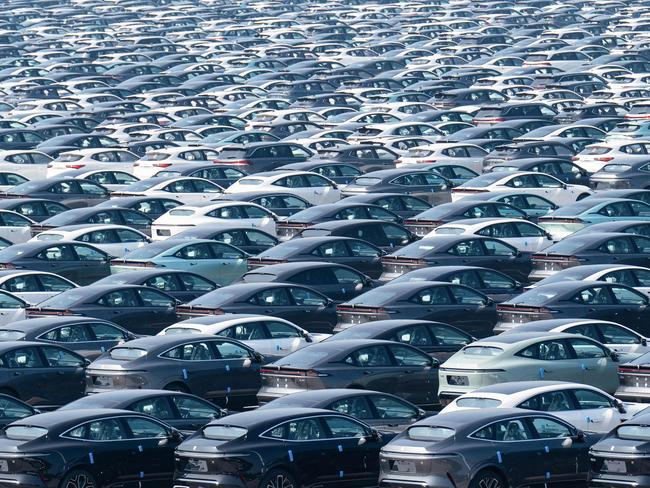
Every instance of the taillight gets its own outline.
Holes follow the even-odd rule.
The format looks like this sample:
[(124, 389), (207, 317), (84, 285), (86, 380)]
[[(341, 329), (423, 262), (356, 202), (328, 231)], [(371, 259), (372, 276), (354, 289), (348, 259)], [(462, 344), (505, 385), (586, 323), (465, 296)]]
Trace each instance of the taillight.
[(86, 166), (84, 165), (86, 164), (69, 164), (65, 165), (66, 168), (75, 169), (80, 169)]
[(597, 157), (593, 160), (604, 162), (608, 162), (613, 160), (615, 158), (613, 157)]
[(170, 163), (155, 163), (151, 166), (161, 168), (166, 168), (172, 166), (172, 164)]
[(18, 268), (14, 265), (9, 263), (0, 263), (0, 269), (16, 269)]
[(213, 160), (213, 164), (224, 164), (236, 166), (248, 166), (252, 163), (248, 160), (242, 159), (240, 160)]

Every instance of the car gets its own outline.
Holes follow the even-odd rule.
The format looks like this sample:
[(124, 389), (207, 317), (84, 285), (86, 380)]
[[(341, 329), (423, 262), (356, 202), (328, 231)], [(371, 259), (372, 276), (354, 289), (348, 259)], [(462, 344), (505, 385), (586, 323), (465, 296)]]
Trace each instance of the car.
[(496, 302), (502, 302), (519, 295), (523, 290), (523, 284), (500, 271), (477, 266), (455, 266), (433, 266), (413, 270), (394, 278), (389, 282), (392, 284), (408, 282), (435, 281), (440, 281), (464, 285), (482, 293)]
[(10, 293), (14, 296), (24, 301), (29, 304), (35, 304), (64, 291), (77, 287), (76, 284), (54, 273), (41, 272), (28, 270), (4, 270), (0, 272), (0, 289)]
[(411, 217), (431, 208), (431, 204), (424, 200), (413, 196), (397, 193), (392, 193), (372, 192), (372, 193), (349, 196), (342, 200), (341, 203), (349, 203), (356, 202), (379, 206), (394, 213), (403, 219)]
[(154, 177), (166, 177), (185, 176), (201, 178), (211, 181), (223, 188), (226, 188), (239, 179), (247, 175), (247, 173), (236, 167), (230, 167), (223, 165), (216, 165), (211, 162), (200, 163), (183, 162), (182, 164), (171, 169), (166, 168), (152, 175)]
[(545, 158), (527, 158), (510, 160), (506, 162), (495, 164), (490, 167), (489, 172), (510, 172), (533, 171), (551, 175), (566, 183), (586, 186), (590, 186), (590, 174), (585, 170), (573, 163), (568, 161), (557, 159), (549, 159)]
[(239, 408), (255, 404), (255, 395), (259, 388), (261, 355), (240, 342), (224, 337), (196, 334), (180, 334), (138, 338), (125, 344), (114, 347), (88, 365), (86, 372), (86, 392), (99, 393), (111, 390), (134, 389), (161, 389), (195, 394), (227, 408)]
[(156, 219), (152, 226), (152, 240), (160, 240), (167, 239), (189, 228), (206, 224), (237, 224), (259, 229), (272, 235), (276, 235), (276, 224), (278, 217), (270, 211), (256, 203), (223, 201), (225, 202), (211, 202), (201, 205), (184, 205), (179, 208), (174, 208)]
[(210, 224), (202, 224), (180, 232), (174, 236), (177, 239), (208, 239), (226, 243), (234, 246), (251, 255), (255, 255), (272, 248), (280, 242), (276, 237), (261, 230), (235, 224), (208, 223)]
[(342, 196), (347, 196), (371, 193), (397, 193), (415, 196), (435, 205), (448, 202), (451, 198), (450, 194), (453, 184), (441, 175), (430, 171), (407, 167), (396, 169), (389, 169), (370, 172), (356, 178), (343, 188)]
[(454, 399), (441, 410), (440, 414), (472, 409), (517, 408), (530, 411), (547, 412), (584, 431), (606, 434), (623, 422), (633, 417), (646, 409), (647, 405), (635, 403), (624, 403), (607, 393), (595, 387), (583, 383), (556, 381), (537, 381), (514, 381), (479, 388)]
[(590, 463), (590, 470), (589, 474), (590, 486), (614, 486), (626, 483), (633, 483), (643, 486), (647, 481), (647, 473), (642, 469), (636, 468), (637, 460), (641, 459), (646, 453), (646, 445), (647, 423), (650, 415), (646, 412), (634, 417), (619, 425), (592, 446), (589, 451)]
[(279, 187), (284, 192), (301, 198), (313, 205), (317, 205), (337, 202), (341, 197), (341, 191), (336, 183), (319, 174), (305, 171), (285, 171), (278, 170), (259, 173), (241, 178), (226, 189), (224, 193), (235, 195), (242, 192), (257, 191), (277, 191)]
[(455, 235), (437, 235), (419, 240), (381, 258), (384, 270), (379, 280), (389, 281), (413, 270), (438, 265), (456, 265), (454, 264), (481, 266), (501, 271), (516, 280), (526, 282), (531, 269), (530, 254), (520, 252), (518, 249), (502, 240), (478, 235)]
[(215, 419), (223, 417), (229, 412), (201, 398), (187, 393), (164, 390), (142, 389), (137, 391), (131, 390), (124, 390), (108, 391), (80, 398), (60, 407), (58, 411), (75, 410), (112, 409), (126, 410), (154, 417), (186, 434), (190, 434)]
[(142, 197), (173, 198), (184, 204), (196, 204), (210, 200), (219, 194), (223, 193), (223, 188), (208, 180), (192, 177), (186, 177), (182, 176), (169, 178), (165, 177), (157, 177), (141, 180), (128, 186), (125, 190), (111, 192), (111, 198), (139, 196)]
[[(460, 142), (435, 142), (437, 143), (419, 145), (411, 148), (401, 157), (396, 162), (396, 167), (401, 168), (407, 168), (410, 164), (412, 168), (419, 167), (430, 169), (432, 164), (453, 164), (461, 168), (464, 168), (475, 173), (481, 173), (483, 170), (483, 159), (487, 156), (488, 152), (479, 146)], [(452, 134), (447, 138), (456, 139), (462, 138), (464, 134)], [(448, 178), (449, 176), (439, 171), (439, 173)]]
[(314, 289), (301, 285), (285, 283), (240, 283), (221, 288), (177, 307), (177, 313), (181, 319), (210, 315), (220, 315), (228, 313), (247, 314), (258, 314), (282, 318), (302, 327), (310, 332), (321, 333), (331, 333), (336, 320), (334, 301)]
[(93, 359), (105, 352), (112, 347), (136, 338), (134, 334), (109, 321), (93, 318), (84, 317), (52, 316), (50, 317), (34, 318), (23, 320), (17, 320), (4, 325), (0, 330), (0, 341), (27, 341), (54, 344), (76, 353), (85, 358)]
[(250, 202), (261, 206), (279, 217), (286, 217), (312, 206), (308, 201), (291, 193), (280, 191), (269, 191), (262, 190), (260, 191), (242, 192), (220, 195), (218, 199), (220, 201), (226, 200), (240, 202)]
[(282, 220), (277, 223), (277, 235), (282, 240), (287, 240), (297, 235), (301, 230), (314, 225), (335, 220), (377, 220), (401, 223), (400, 217), (392, 212), (379, 206), (360, 203), (342, 201), (332, 204), (323, 204), (302, 210)]
[(36, 222), (16, 212), (9, 210), (0, 210), (0, 237), (1, 237), (13, 243), (22, 243), (28, 241), (30, 237), (31, 226), (36, 225)]
[(4, 430), (7, 425), (18, 420), (35, 415), (40, 412), (30, 405), (18, 399), (6, 394), (0, 394), (0, 404), (1, 408), (0, 419), (0, 428)]
[(362, 339), (351, 339), (331, 342), (326, 341), (301, 349), (261, 368), (262, 383), (258, 395), (259, 404), (264, 404), (279, 397), (302, 391), (336, 388), (353, 388), (377, 391), (394, 394), (419, 406), (437, 406), (436, 388), (438, 361), (415, 347), (390, 341)]
[(180, 201), (172, 198), (160, 197), (126, 197), (114, 198), (97, 204), (95, 208), (129, 208), (145, 214), (154, 220), (173, 208), (183, 205)]
[(133, 164), (138, 158), (138, 156), (126, 150), (115, 148), (90, 148), (68, 151), (59, 155), (47, 165), (47, 174), (41, 177), (53, 178), (71, 170), (78, 170), (91, 171), (95, 170), (104, 171), (125, 171), (128, 173), (133, 173)]
[(590, 175), (589, 180), (590, 186), (597, 190), (620, 189), (650, 189), (650, 159), (646, 153), (646, 158), (639, 160), (630, 160), (623, 158), (618, 162), (607, 163), (599, 170)]
[(353, 339), (373, 339), (388, 340), (412, 345), (433, 356), (442, 363), (462, 347), (476, 340), (473, 336), (458, 328), (445, 323), (416, 319), (387, 319), (358, 324), (340, 331), (326, 339), (326, 341), (335, 341)]
[(127, 226), (146, 234), (151, 234), (152, 219), (147, 215), (135, 210), (117, 207), (113, 208), (77, 208), (66, 211), (42, 221), (43, 222), (31, 224), (31, 233), (34, 236), (41, 232), (60, 227), (72, 225), (85, 224), (107, 224)]
[(650, 241), (648, 237), (625, 233), (607, 232), (592, 232), (590, 233), (567, 237), (538, 253), (532, 255), (532, 270), (529, 276), (529, 281), (536, 282), (553, 275), (562, 270), (584, 264), (623, 264), (647, 267), (650, 263)]
[(0, 370), (0, 392), (22, 400), (32, 406), (43, 409), (50, 409), (55, 408), (83, 396), (84, 392), (85, 368), (90, 362), (76, 353), (58, 345), (29, 341), (7, 341), (0, 343), (0, 356), (2, 360), (2, 366)]
[(561, 205), (575, 202), (591, 195), (592, 191), (589, 187), (581, 185), (569, 185), (550, 175), (533, 172), (515, 172), (499, 173), (488, 173), (475, 178), (459, 186), (452, 189), (451, 200), (455, 201), (477, 193), (507, 190), (511, 188), (524, 190), (529, 194), (540, 196)]
[(314, 155), (313, 151), (301, 145), (287, 142), (277, 141), (270, 142), (255, 142), (244, 145), (239, 144), (222, 146), (219, 151), (219, 156), (215, 163), (231, 166), (236, 166), (250, 173), (266, 172), (275, 170), (279, 167), (287, 164), (307, 161)]
[(4, 150), (0, 159), (0, 171), (5, 171), (14, 173), (18, 173), (29, 180), (40, 179), (46, 178), (47, 165), (52, 161), (52, 158), (43, 152), (31, 150)]
[(61, 293), (41, 302), (35, 306), (28, 308), (27, 313), (28, 317), (36, 317), (56, 315), (76, 315), (108, 320), (117, 324), (136, 334), (156, 333), (163, 327), (175, 322), (177, 318), (175, 311), (176, 301), (173, 297), (150, 287), (133, 285), (90, 285), (83, 287), (75, 288)]
[(439, 397), (442, 404), (446, 405), (454, 399), (477, 388), (513, 381), (532, 381), (539, 380), (576, 382), (597, 387), (612, 395), (618, 387), (617, 356), (604, 346), (590, 338), (578, 334), (556, 333), (540, 334), (536, 332), (523, 332), (484, 338), (466, 346), (446, 361), (439, 371)]
[(0, 199), (0, 208), (16, 212), (36, 222), (40, 222), (48, 218), (62, 213), (70, 208), (53, 200), (43, 199), (17, 198), (16, 199), (8, 198), (6, 199)]
[(220, 242), (204, 239), (194, 239), (190, 240), (171, 238), (163, 241), (157, 241), (125, 254), (121, 259), (111, 259), (111, 273), (115, 274), (147, 268), (169, 268), (181, 271), (191, 271), (219, 285), (225, 285), (237, 280), (246, 272), (248, 255), (234, 246)]
[(356, 177), (364, 173), (353, 164), (336, 161), (329, 162), (325, 161), (314, 160), (300, 163), (293, 163), (284, 165), (277, 168), (279, 170), (284, 170), (305, 171), (319, 174), (329, 179), (337, 184), (346, 185)]
[(600, 142), (588, 146), (573, 158), (573, 162), (590, 173), (596, 173), (603, 169), (607, 164), (629, 164), (649, 159), (646, 148), (647, 144), (643, 140), (638, 143), (634, 141), (619, 139), (609, 140)]
[[(239, 170), (238, 165), (226, 166), (216, 165), (212, 162), (219, 158), (218, 152), (201, 144), (200, 146), (189, 146), (183, 145), (175, 147), (168, 147), (146, 152), (133, 166), (133, 173), (135, 177), (142, 179), (158, 176), (194, 176), (211, 180), (208, 176), (218, 176), (217, 180), (229, 179), (226, 174), (233, 177), (237, 175), (244, 176), (245, 172)], [(217, 171), (206, 171), (202, 176), (191, 174), (199, 170), (199, 165), (204, 168), (209, 165)], [(200, 143), (205, 142), (201, 139)], [(221, 184), (216, 180), (215, 183)]]
[(362, 239), (326, 235), (322, 237), (303, 237), (281, 243), (253, 257), (248, 258), (248, 269), (253, 270), (263, 266), (293, 262), (299, 262), (319, 260), (323, 260), (331, 263), (347, 265), (375, 279), (379, 278), (382, 272), (381, 256), (387, 254), (382, 249)]
[[(207, 482), (216, 482), (224, 486), (232, 480), (249, 479), (252, 485), (267, 488), (319, 485), (330, 480), (338, 486), (344, 487), (363, 486), (376, 482), (378, 471), (378, 452), (385, 441), (379, 433), (364, 423), (345, 414), (322, 409), (297, 407), (259, 410), (239, 413), (211, 422), (193, 437), (183, 442), (176, 451), (175, 484), (192, 488), (199, 488)], [(214, 460), (221, 459), (222, 452), (233, 460), (233, 467), (226, 470), (214, 467)], [(241, 463), (243, 453), (251, 453), (251, 459)], [(208, 451), (199, 458), (197, 452), (200, 448)], [(219, 446), (219, 454), (213, 451), (213, 446)], [(243, 486), (238, 481), (232, 486)]]
[(599, 198), (620, 198), (627, 199), (638, 200), (642, 201), (646, 203), (650, 203), (650, 190), (640, 189), (612, 189), (608, 190), (601, 190), (591, 196), (586, 198), (592, 199)]
[(322, 390), (309, 390), (292, 394), (277, 398), (261, 406), (258, 410), (294, 408), (314, 408), (330, 410), (351, 416), (380, 431), (384, 440), (389, 440), (391, 433), (395, 434), (403, 430), (418, 420), (428, 416), (428, 412), (397, 396), (386, 393), (348, 388), (331, 388)]
[(575, 233), (584, 228), (597, 223), (626, 220), (639, 221), (646, 219), (650, 220), (650, 205), (640, 200), (605, 198), (590, 198), (585, 201), (580, 201), (573, 204), (566, 205), (538, 219), (538, 224), (551, 234), (556, 241)]
[[(43, 487), (104, 486), (119, 482), (147, 483), (157, 485), (171, 484), (173, 473), (174, 450), (183, 438), (180, 432), (150, 416), (129, 411), (113, 409), (85, 409), (43, 413), (13, 422), (7, 426), (0, 440), (0, 452), (7, 463), (19, 452), (23, 457), (41, 459), (40, 454), (52, 452), (53, 462), (39, 463), (37, 469), (21, 466), (5, 474), (5, 478), (19, 484)], [(127, 458), (117, 461), (125, 452), (133, 453)]]
[[(399, 488), (407, 483), (428, 488), (442, 486), (452, 479), (458, 488), (526, 486), (539, 482), (544, 484), (548, 478), (560, 480), (570, 486), (586, 487), (589, 468), (589, 449), (600, 437), (594, 434), (586, 434), (557, 417), (545, 412), (530, 412), (506, 408), (462, 411), (425, 418), (415, 423), (380, 450), (380, 486), (387, 488)], [(431, 461), (423, 466), (418, 465), (422, 451), (433, 453)], [(458, 463), (449, 460), (459, 456), (465, 461)], [(486, 443), (490, 444), (495, 449), (485, 449)]]
[(650, 389), (647, 381), (648, 373), (648, 366), (650, 358), (650, 354), (646, 353), (633, 359), (622, 362), (618, 368), (620, 384), (614, 396), (624, 401), (648, 403), (650, 398)]
[(92, 206), (109, 199), (109, 190), (99, 184), (86, 180), (80, 180), (73, 178), (61, 178), (53, 180), (34, 180), (14, 186), (5, 191), (3, 198), (21, 198), (44, 199), (52, 200), (71, 208), (76, 208)]
[(337, 330), (343, 330), (357, 325), (378, 320), (386, 320), (392, 317), (426, 320), (441, 320), (458, 328), (475, 337), (484, 337), (492, 333), (496, 320), (496, 309), (492, 300), (484, 295), (466, 286), (436, 281), (422, 281), (418, 283), (402, 283), (388, 284), (367, 292), (337, 306), (336, 311), (338, 318)]

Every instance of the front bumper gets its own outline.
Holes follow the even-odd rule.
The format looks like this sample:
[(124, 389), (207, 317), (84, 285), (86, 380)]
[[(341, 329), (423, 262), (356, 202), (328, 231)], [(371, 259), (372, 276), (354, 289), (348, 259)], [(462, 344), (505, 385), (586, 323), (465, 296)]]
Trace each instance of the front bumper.
[(173, 488), (248, 488), (250, 485), (240, 479), (239, 477), (230, 475), (211, 475), (204, 478), (193, 475), (189, 475), (175, 478), (173, 484)]
[(592, 474), (589, 484), (589, 488), (644, 488), (650, 486), (650, 475), (634, 476), (616, 476), (600, 474)]
[(0, 488), (47, 488), (56, 486), (55, 482), (49, 485), (43, 481), (36, 475), (18, 474), (0, 473)]

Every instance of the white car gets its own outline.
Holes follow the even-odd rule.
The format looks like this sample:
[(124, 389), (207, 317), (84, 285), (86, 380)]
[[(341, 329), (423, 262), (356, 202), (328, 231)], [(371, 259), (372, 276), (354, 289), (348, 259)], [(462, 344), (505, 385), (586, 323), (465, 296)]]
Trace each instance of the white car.
[(73, 170), (66, 172), (60, 173), (58, 177), (72, 177), (78, 179), (83, 179), (95, 182), (105, 187), (110, 191), (115, 191), (128, 190), (130, 185), (141, 180), (131, 174), (120, 170), (112, 170), (97, 169), (93, 170)]
[(141, 232), (130, 227), (121, 225), (105, 224), (94, 225), (86, 224), (63, 226), (42, 232), (33, 237), (30, 241), (77, 241), (91, 244), (112, 256), (117, 257), (121, 257), (135, 249), (142, 247), (151, 242), (150, 238)]
[(53, 160), (50, 156), (39, 151), (31, 150), (5, 150), (0, 152), (0, 171), (13, 173), (17, 173), (30, 180), (41, 179), (46, 178), (48, 164)]
[(150, 178), (162, 170), (169, 171), (176, 170), (184, 164), (202, 162), (210, 162), (220, 159), (218, 152), (212, 148), (199, 146), (168, 147), (148, 152), (139, 160), (134, 164), (133, 175), (141, 179)]
[(582, 151), (572, 158), (573, 162), (587, 171), (593, 173), (600, 171), (605, 165), (612, 164), (619, 162), (628, 164), (649, 159), (650, 144), (650, 140), (608, 139), (609, 140), (586, 146)]
[(134, 196), (142, 196), (168, 198), (173, 198), (185, 204), (196, 204), (209, 201), (213, 199), (223, 192), (223, 188), (208, 180), (200, 178), (188, 177), (178, 177), (174, 178), (164, 177), (157, 177), (143, 180), (132, 184), (126, 190), (112, 193), (111, 198)]
[(577, 201), (594, 193), (588, 186), (568, 184), (550, 175), (534, 172), (511, 172), (505, 173), (497, 172), (481, 175), (451, 190), (451, 196), (452, 202), (462, 198), (480, 193), (510, 190), (525, 190), (527, 194), (540, 196), (560, 206)]
[(223, 336), (238, 340), (243, 342), (264, 356), (266, 362), (270, 362), (311, 344), (325, 339), (331, 335), (310, 333), (290, 322), (280, 318), (261, 315), (235, 314), (226, 314), (219, 316), (198, 317), (179, 322), (162, 330), (156, 335), (197, 334), (206, 334)]
[(64, 291), (78, 287), (75, 283), (54, 273), (28, 270), (4, 270), (0, 272), (0, 289), (11, 293), (31, 305), (35, 305)]
[(396, 162), (396, 167), (402, 167), (407, 165), (416, 164), (449, 163), (457, 164), (468, 168), (479, 174), (483, 173), (483, 159), (489, 153), (477, 145), (458, 143), (436, 143), (428, 145), (415, 147), (410, 149), (407, 154), (399, 158)]
[(529, 410), (548, 412), (568, 422), (581, 430), (600, 433), (606, 433), (644, 409), (648, 408), (648, 404), (636, 403), (624, 403), (603, 391), (595, 387), (579, 383), (548, 381), (524, 381), (503, 383), (474, 390), (454, 399), (438, 415), (462, 410), (486, 408), (518, 408)]
[(26, 310), (28, 303), (11, 293), (1, 290), (0, 291), (0, 325), (7, 325), (19, 320), (23, 320), (26, 319)]
[(443, 234), (450, 235), (472, 234), (497, 238), (515, 247), (520, 251), (529, 252), (538, 252), (553, 244), (553, 240), (547, 232), (539, 226), (525, 220), (509, 218), (475, 218), (473, 219), (464, 219), (441, 225), (425, 236), (425, 238)]
[(337, 184), (325, 177), (315, 173), (302, 171), (285, 171), (281, 170), (259, 173), (241, 178), (226, 189), (225, 193), (232, 194), (254, 191), (265, 191), (290, 193), (302, 198), (313, 205), (318, 205), (338, 202), (341, 197), (341, 191)]
[(152, 240), (163, 240), (201, 224), (234, 224), (238, 226), (256, 228), (275, 236), (277, 216), (267, 209), (257, 204), (248, 202), (222, 201), (199, 206), (181, 206), (170, 210), (154, 221), (151, 228)]
[(138, 156), (126, 150), (115, 148), (92, 148), (90, 149), (81, 149), (65, 152), (60, 155), (55, 160), (48, 164), (46, 177), (51, 178), (71, 170), (101, 170), (118, 170), (133, 174), (133, 164), (138, 158)]
[(0, 237), (6, 239), (14, 244), (26, 242), (31, 238), (31, 226), (36, 224), (36, 222), (16, 212), (8, 210), (0, 210)]

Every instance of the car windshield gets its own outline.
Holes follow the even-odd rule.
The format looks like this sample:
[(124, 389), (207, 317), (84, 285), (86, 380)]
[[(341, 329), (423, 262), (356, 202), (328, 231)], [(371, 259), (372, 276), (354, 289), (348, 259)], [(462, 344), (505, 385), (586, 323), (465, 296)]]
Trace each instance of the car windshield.
[(569, 238), (559, 242), (547, 248), (544, 253), (552, 254), (571, 255), (585, 247), (593, 242), (593, 239), (589, 236)]
[(65, 309), (83, 300), (88, 297), (86, 295), (73, 290), (63, 292), (50, 298), (45, 300), (38, 304), (39, 308)]
[(128, 192), (141, 192), (145, 191), (161, 182), (157, 180), (153, 182), (148, 180), (142, 180), (137, 182), (131, 183), (128, 187)]
[(31, 440), (36, 439), (45, 435), (49, 432), (47, 429), (41, 427), (31, 426), (16, 425), (14, 426), (8, 426), (5, 430), (5, 436), (10, 439), (15, 440)]
[(460, 398), (456, 400), (456, 406), (464, 408), (494, 408), (498, 407), (503, 403), (497, 399), (477, 397), (469, 397), (467, 398)]
[(543, 285), (542, 287), (528, 291), (516, 297), (510, 299), (506, 304), (515, 304), (530, 305), (534, 306), (543, 305), (547, 303), (559, 295), (559, 292), (555, 291), (553, 286), (548, 287)]
[(249, 178), (241, 178), (237, 183), (238, 185), (249, 186), (255, 186), (262, 185), (265, 181), (261, 179)]
[(248, 430), (246, 428), (227, 425), (209, 425), (203, 428), (203, 434), (205, 438), (216, 440), (232, 440), (237, 439), (247, 434)]
[(145, 349), (125, 347), (117, 347), (110, 350), (110, 355), (111, 359), (128, 361), (138, 359), (147, 355), (147, 351)]
[(427, 426), (415, 426), (408, 429), (408, 437), (413, 440), (438, 442), (449, 438), (455, 435), (455, 430), (447, 427)]
[(469, 356), (497, 356), (504, 352), (503, 348), (493, 346), (466, 346), (462, 351), (463, 354)]
[(350, 327), (346, 329), (331, 336), (326, 339), (328, 342), (332, 341), (354, 339), (360, 339), (373, 338), (377, 331), (370, 328), (362, 327)]
[(617, 434), (620, 439), (635, 440), (646, 441), (650, 441), (650, 426), (646, 425), (622, 425), (617, 430)]
[(24, 339), (26, 334), (23, 331), (4, 329), (0, 329), (0, 341), (15, 341)]
[(301, 246), (293, 245), (287, 243), (283, 243), (264, 252), (260, 257), (266, 257), (276, 259), (282, 259), (292, 255), (301, 250), (302, 248)]
[(371, 290), (347, 302), (347, 303), (352, 305), (377, 306), (392, 302), (403, 294), (401, 287), (399, 290), (391, 289), (390, 285), (384, 285), (386, 286)]

